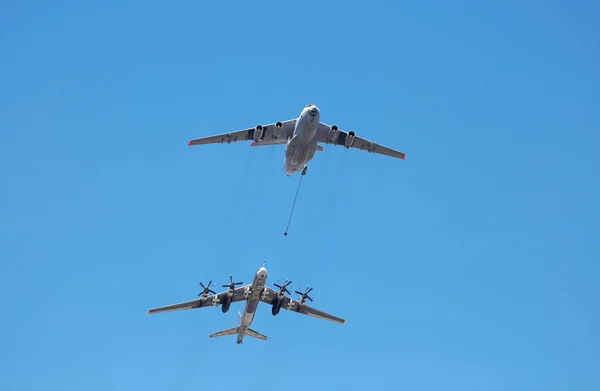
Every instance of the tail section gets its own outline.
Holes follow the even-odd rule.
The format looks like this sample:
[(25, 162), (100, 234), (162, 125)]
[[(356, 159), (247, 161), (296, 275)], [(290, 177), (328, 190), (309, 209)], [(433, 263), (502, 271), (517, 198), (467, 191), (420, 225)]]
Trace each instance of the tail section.
[(238, 316), (238, 326), (230, 328), (230, 329), (223, 330), (209, 335), (209, 338), (213, 338), (218, 337), (225, 336), (229, 335), (238, 334), (240, 325), (241, 325), (242, 321), (242, 317), (241, 312), (238, 311), (237, 318)]
[(213, 338), (218, 337), (230, 335), (237, 334), (239, 329), (239, 326), (237, 326), (235, 327), (217, 332), (209, 335), (209, 338)]
[[(228, 329), (217, 332), (209, 335), (209, 338), (213, 338), (218, 337), (236, 334), (240, 333), (240, 329), (242, 322), (242, 317), (241, 312), (238, 312), (238, 326)], [(249, 328), (247, 328), (244, 333), (238, 336), (237, 344), (242, 343), (242, 340), (245, 334), (246, 335), (259, 339), (263, 340), (267, 340), (267, 337)]]
[(246, 331), (246, 335), (259, 339), (263, 340), (267, 340), (267, 337), (249, 328)]

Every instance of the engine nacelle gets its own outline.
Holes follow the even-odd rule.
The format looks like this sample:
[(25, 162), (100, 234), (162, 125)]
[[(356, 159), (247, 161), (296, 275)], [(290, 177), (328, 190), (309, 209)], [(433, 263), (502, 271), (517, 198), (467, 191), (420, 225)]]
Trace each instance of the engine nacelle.
[(345, 146), (346, 148), (350, 148), (353, 144), (355, 139), (355, 132), (351, 130), (348, 133), (345, 140)]
[(281, 300), (277, 300), (272, 306), (272, 315), (274, 316), (278, 314), (280, 310), (281, 306)]
[(263, 128), (261, 125), (257, 125), (255, 128), (254, 135), (254, 140), (256, 141), (260, 141), (258, 140), (262, 139), (263, 132)]
[(283, 125), (281, 121), (280, 123), (279, 121), (275, 123), (275, 126), (273, 130), (273, 134), (274, 138), (278, 138), (280, 137)]
[(230, 298), (226, 296), (223, 300), (222, 307), (222, 312), (225, 313), (229, 310), (231, 304), (231, 300)]
[(336, 142), (339, 135), (338, 128), (338, 126), (334, 125), (332, 125), (328, 133), (328, 142), (333, 143), (335, 143)]

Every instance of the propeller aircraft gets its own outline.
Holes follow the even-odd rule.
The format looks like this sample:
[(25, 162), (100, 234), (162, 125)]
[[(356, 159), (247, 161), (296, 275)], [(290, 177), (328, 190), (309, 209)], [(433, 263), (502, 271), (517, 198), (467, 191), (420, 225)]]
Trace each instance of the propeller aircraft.
[(236, 344), (241, 344), (245, 335), (264, 340), (268, 337), (249, 328), (253, 321), (258, 304), (262, 302), (272, 305), (272, 315), (276, 315), (283, 309), (343, 324), (345, 320), (312, 307), (306, 304), (306, 300), (314, 301), (309, 295), (313, 288), (307, 288), (304, 292), (298, 291), (293, 292), (301, 296), (298, 300), (289, 297), (290, 293), (287, 288), (292, 282), (287, 280), (282, 284), (273, 284), (278, 290), (266, 286), (267, 271), (263, 263), (254, 276), (253, 283), (238, 287), (235, 286), (244, 284), (240, 282), (234, 282), (230, 274), (230, 284), (221, 285), (228, 290), (217, 294), (210, 288), (213, 286), (212, 279), (207, 286), (200, 282), (199, 285), (204, 289), (198, 294), (199, 298), (181, 303), (159, 307), (148, 310), (148, 314), (215, 306), (221, 305), (222, 312), (226, 313), (230, 308), (231, 302), (246, 301), (243, 314), (238, 311), (238, 325), (229, 329), (223, 330), (209, 335), (209, 338), (237, 334)]

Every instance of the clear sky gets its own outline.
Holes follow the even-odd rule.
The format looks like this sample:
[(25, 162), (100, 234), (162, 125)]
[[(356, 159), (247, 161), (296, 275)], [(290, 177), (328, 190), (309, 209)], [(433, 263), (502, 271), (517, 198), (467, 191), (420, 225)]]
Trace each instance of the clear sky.
[[(3, 2), (0, 8), (0, 291), (3, 305), (0, 326), (0, 389), (4, 391), (209, 390), (221, 389), (350, 390), (382, 389), (407, 390), (598, 390), (600, 386), (600, 285), (600, 162), (600, 95), (598, 3), (589, 1), (338, 2), (204, 2), (108, 1), (98, 2)], [(300, 176), (286, 177), (283, 170), (284, 147), (250, 148), (248, 143), (187, 147), (189, 139), (295, 118), (308, 102), (320, 105), (323, 121), (407, 153), (405, 161), (327, 145), (308, 166), (288, 238), (282, 235)], [(241, 346), (231, 337), (209, 339), (208, 334), (237, 325), (238, 302), (227, 314), (212, 308), (148, 316), (146, 309), (196, 298), (199, 281), (226, 284), (229, 273), (246, 284), (265, 260), (270, 280), (291, 278), (294, 287), (313, 286), (314, 306), (347, 319), (345, 326), (285, 311), (273, 318), (267, 304), (260, 305), (252, 328), (270, 337), (266, 342), (247, 337)]]

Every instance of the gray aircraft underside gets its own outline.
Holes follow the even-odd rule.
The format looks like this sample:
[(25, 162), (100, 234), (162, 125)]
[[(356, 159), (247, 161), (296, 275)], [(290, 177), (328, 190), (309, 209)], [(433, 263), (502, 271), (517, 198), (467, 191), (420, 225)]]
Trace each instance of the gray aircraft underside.
[(274, 290), (266, 286), (267, 271), (264, 265), (256, 273), (252, 283), (236, 288), (242, 282), (234, 283), (232, 279), (230, 284), (222, 286), (229, 288), (225, 291), (217, 294), (210, 289), (210, 282), (206, 287), (200, 283), (204, 290), (200, 294), (198, 299), (148, 310), (148, 314), (207, 307), (221, 305), (222, 312), (227, 312), (233, 302), (246, 301), (243, 314), (238, 313), (238, 326), (211, 334), (209, 338), (237, 334), (237, 344), (242, 343), (244, 336), (248, 335), (266, 341), (267, 337), (249, 328), (254, 318), (257, 307), (260, 302), (272, 305), (272, 314), (277, 315), (281, 308), (303, 314), (343, 324), (345, 320), (312, 307), (305, 303), (307, 299), (313, 301), (308, 294), (313, 288), (308, 289), (304, 292), (295, 291), (302, 296), (298, 301), (284, 294), (289, 292), (286, 287), (292, 282), (287, 280), (283, 285), (274, 284), (279, 290)]
[(347, 148), (354, 148), (397, 158), (404, 159), (406, 154), (356, 136), (354, 131), (345, 132), (334, 125), (328, 125), (320, 122), (320, 110), (315, 104), (309, 104), (302, 111), (298, 118), (285, 121), (280, 121), (267, 125), (258, 125), (252, 128), (191, 140), (188, 146), (253, 140), (251, 146), (281, 145), (285, 143), (286, 147), (284, 166), (285, 173), (289, 176), (303, 169), (312, 159), (316, 151), (324, 148), (317, 143), (341, 145)]

